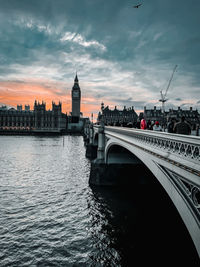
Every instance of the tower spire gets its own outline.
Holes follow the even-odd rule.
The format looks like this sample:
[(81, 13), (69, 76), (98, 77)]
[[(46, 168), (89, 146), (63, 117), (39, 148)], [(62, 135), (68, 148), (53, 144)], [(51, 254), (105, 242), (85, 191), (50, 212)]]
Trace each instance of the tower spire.
[(77, 72), (76, 70), (76, 75), (74, 81), (74, 82), (78, 83), (78, 79)]

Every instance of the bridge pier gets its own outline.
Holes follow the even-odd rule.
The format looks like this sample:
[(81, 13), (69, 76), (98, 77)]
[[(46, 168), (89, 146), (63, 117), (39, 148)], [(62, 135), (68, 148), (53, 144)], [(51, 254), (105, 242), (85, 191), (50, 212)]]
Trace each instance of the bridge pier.
[(87, 134), (87, 138), (85, 138), (86, 151), (86, 157), (90, 159), (95, 159), (97, 156), (97, 147), (98, 146), (94, 145), (93, 141), (94, 137), (94, 133), (93, 124), (90, 124)]
[(88, 123), (86, 127), (85, 125), (83, 137), (84, 143), (86, 146), (89, 142), (89, 130)]
[(102, 164), (105, 160), (105, 155), (104, 157), (105, 151), (105, 137), (104, 128), (104, 124), (105, 123), (101, 122), (100, 127), (98, 129), (98, 136), (99, 134), (98, 143), (97, 156), (98, 162), (102, 162)]
[(94, 160), (97, 156), (97, 146), (96, 146), (92, 144), (87, 144), (86, 149), (86, 157), (92, 160), (93, 158)]
[[(96, 159), (91, 162), (91, 166), (89, 182), (90, 185), (102, 185), (106, 183), (106, 179), (104, 177), (105, 174), (107, 169), (107, 164), (105, 164), (105, 159), (104, 155), (105, 151), (105, 141), (104, 124), (102, 120), (101, 123), (98, 129), (98, 143)], [(92, 146), (90, 148), (92, 151)]]

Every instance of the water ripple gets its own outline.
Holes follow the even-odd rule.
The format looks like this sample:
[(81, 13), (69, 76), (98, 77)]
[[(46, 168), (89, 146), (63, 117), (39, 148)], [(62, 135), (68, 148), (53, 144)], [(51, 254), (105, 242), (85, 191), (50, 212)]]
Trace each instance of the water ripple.
[[(35, 267), (40, 266), (74, 266), (92, 266), (96, 267), (113, 266), (133, 266), (135, 262), (132, 258), (143, 253), (138, 253), (137, 244), (141, 244), (139, 236), (146, 226), (138, 216), (142, 210), (149, 214), (144, 205), (139, 208), (134, 204), (138, 202), (136, 198), (130, 203), (129, 194), (120, 195), (119, 191), (105, 190), (97, 190), (88, 186), (90, 163), (85, 157), (85, 150), (82, 136), (51, 137), (21, 136), (0, 136), (0, 143), (0, 220), (0, 266), (16, 267), (21, 266)], [(156, 218), (160, 224), (164, 222)], [(151, 226), (154, 232), (156, 227)], [(183, 247), (183, 256), (186, 254)], [(163, 214), (163, 220), (167, 220)], [(151, 197), (147, 196), (149, 202)], [(65, 141), (63, 147), (63, 137)], [(147, 249), (147, 245), (142, 248)]]

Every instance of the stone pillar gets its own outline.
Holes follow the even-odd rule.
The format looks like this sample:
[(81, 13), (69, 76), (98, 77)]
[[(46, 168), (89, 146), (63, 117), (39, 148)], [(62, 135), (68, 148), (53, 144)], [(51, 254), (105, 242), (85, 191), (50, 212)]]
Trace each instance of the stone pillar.
[(86, 135), (87, 141), (89, 144), (89, 140), (90, 128), (90, 123), (87, 128)]
[(98, 160), (102, 162), (104, 162), (105, 146), (105, 137), (104, 128), (104, 124), (105, 123), (101, 122), (100, 127), (98, 129), (98, 135), (99, 133), (98, 142), (97, 158), (97, 160)]
[(94, 132), (93, 125), (94, 124), (90, 124), (89, 131), (89, 144), (93, 145)]
[(86, 157), (90, 159), (95, 159), (97, 156), (97, 146), (95, 146), (93, 142), (94, 134), (93, 124), (90, 124), (88, 127), (88, 134), (86, 148)]
[(89, 180), (89, 184), (92, 185), (107, 185), (107, 183), (105, 181), (105, 177), (108, 177), (105, 175), (108, 164), (105, 163), (105, 138), (104, 127), (104, 123), (102, 120), (98, 129), (98, 143), (97, 154), (97, 158), (91, 162), (91, 167)]
[(88, 123), (85, 123), (84, 128), (83, 134), (84, 132), (83, 137), (84, 141), (84, 145), (87, 145), (88, 144), (87, 135)]

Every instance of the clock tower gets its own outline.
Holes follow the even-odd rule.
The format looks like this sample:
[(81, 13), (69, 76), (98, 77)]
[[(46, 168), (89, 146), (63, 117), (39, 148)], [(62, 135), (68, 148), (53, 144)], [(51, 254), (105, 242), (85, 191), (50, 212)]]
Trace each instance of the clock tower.
[(74, 80), (74, 84), (72, 88), (71, 94), (72, 100), (72, 116), (75, 120), (79, 121), (80, 115), (80, 105), (81, 97), (81, 93), (79, 85), (79, 83), (78, 78), (76, 73), (76, 76)]

